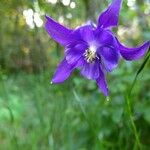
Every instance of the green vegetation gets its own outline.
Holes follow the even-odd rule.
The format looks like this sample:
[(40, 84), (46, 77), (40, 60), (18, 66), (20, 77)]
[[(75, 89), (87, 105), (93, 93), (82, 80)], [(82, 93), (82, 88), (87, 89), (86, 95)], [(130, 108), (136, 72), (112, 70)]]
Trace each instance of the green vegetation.
[[(80, 25), (89, 18), (95, 19), (99, 12), (111, 1), (97, 0), (92, 0), (93, 4), (88, 0), (75, 0), (76, 7), (72, 10), (70, 6), (65, 6), (59, 1), (55, 4), (47, 3), (46, 0), (35, 0), (31, 1), (23, 0), (0, 0), (0, 14), (4, 14), (0, 18), (0, 150), (139, 150), (149, 150), (150, 143), (150, 79), (149, 73), (150, 61), (146, 57), (139, 61), (135, 62), (130, 62), (120, 61), (119, 67), (108, 76), (108, 80), (110, 92), (110, 98), (106, 98), (102, 95), (93, 81), (89, 81), (80, 76), (79, 72), (75, 71), (69, 80), (62, 84), (58, 85), (51, 85), (50, 80), (57, 65), (62, 56), (63, 52), (62, 48), (50, 39), (44, 30), (43, 26), (38, 27), (34, 21), (34, 29), (27, 25), (23, 13), (24, 10), (32, 9), (34, 12), (38, 12), (44, 22), (44, 14), (46, 13), (58, 20), (64, 19), (63, 24), (73, 27)], [(132, 9), (131, 6), (127, 5), (127, 0), (124, 0), (120, 18), (120, 26), (114, 31), (120, 39), (126, 44), (133, 46), (140, 44), (142, 41), (150, 40), (150, 5), (147, 0), (142, 1), (138, 0), (135, 2), (136, 9)], [(137, 79), (132, 90), (131, 95), (129, 95), (134, 79), (139, 69), (140, 69)], [(145, 66), (140, 67), (145, 59), (146, 61)], [(94, 7), (95, 13), (90, 13)], [(70, 13), (72, 17), (67, 14)]]

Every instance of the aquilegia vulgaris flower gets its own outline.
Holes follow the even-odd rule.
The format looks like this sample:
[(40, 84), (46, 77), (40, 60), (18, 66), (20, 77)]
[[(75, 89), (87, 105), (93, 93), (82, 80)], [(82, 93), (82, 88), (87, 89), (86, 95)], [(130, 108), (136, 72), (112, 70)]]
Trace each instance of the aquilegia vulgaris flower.
[(146, 42), (142, 45), (138, 47), (134, 48), (128, 48), (122, 45), (117, 39), (115, 35), (111, 32), (110, 27), (117, 26), (118, 22), (120, 7), (121, 9), (122, 0), (113, 0), (106, 10), (99, 16), (98, 20), (98, 24), (96, 27), (93, 23), (89, 23), (79, 27), (74, 30), (66, 28), (51, 18), (47, 16), (46, 17), (45, 29), (51, 37), (65, 48), (64, 58), (59, 65), (56, 71), (52, 80), (52, 83), (60, 83), (67, 79), (75, 68), (81, 69), (81, 74), (88, 79), (96, 80), (98, 86), (105, 96), (108, 96), (108, 89), (105, 76), (107, 72), (110, 72), (116, 68), (118, 64), (120, 56), (127, 60), (135, 60), (141, 58), (147, 51), (150, 45), (150, 41)]

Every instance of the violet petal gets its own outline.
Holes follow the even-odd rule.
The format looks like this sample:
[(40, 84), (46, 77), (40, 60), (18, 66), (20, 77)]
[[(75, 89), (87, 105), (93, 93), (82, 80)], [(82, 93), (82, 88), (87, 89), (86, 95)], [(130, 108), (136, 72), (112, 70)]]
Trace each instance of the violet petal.
[(113, 0), (112, 2), (104, 12), (101, 12), (103, 13), (99, 16), (98, 23), (98, 27), (106, 28), (109, 27), (113, 26), (117, 26), (119, 17), (120, 7), (121, 9), (122, 0)]
[(104, 73), (100, 67), (99, 72), (99, 76), (96, 80), (97, 84), (99, 88), (105, 96), (108, 96), (109, 92), (108, 93), (108, 88), (106, 79)]
[(116, 41), (115, 37), (110, 30), (102, 29), (103, 28), (98, 28), (97, 30), (96, 28), (94, 35), (95, 33), (95, 38), (98, 42), (100, 46), (108, 46), (112, 45), (113, 46)]
[(88, 79), (95, 79), (99, 77), (99, 63), (98, 62), (88, 63), (87, 64), (86, 60), (82, 68), (81, 69), (81, 74)]
[(117, 40), (117, 44), (119, 45), (117, 45), (119, 52), (120, 50), (120, 53), (124, 59), (128, 60), (132, 61), (130, 60), (135, 60), (139, 59), (144, 56), (146, 52), (147, 52), (149, 47), (150, 47), (150, 41), (145, 42), (145, 43), (140, 46), (133, 48), (129, 48), (123, 45)]
[(68, 29), (51, 18), (52, 17), (46, 16), (46, 19), (45, 28), (49, 35), (57, 42), (62, 45), (67, 45), (70, 41), (71, 37), (70, 39), (70, 35), (72, 31), (73, 30)]
[(52, 82), (53, 83), (60, 83), (67, 79), (70, 75), (73, 70), (75, 65), (71, 65), (67, 63), (66, 59), (63, 59), (61, 63), (59, 64), (57, 69), (53, 77)]
[(76, 63), (79, 59), (80, 58), (84, 55), (83, 54), (87, 48), (87, 45), (83, 43), (79, 42), (81, 43), (75, 44), (77, 45), (72, 45), (72, 44), (68, 47), (66, 48), (65, 53), (66, 59), (68, 63), (68, 64), (72, 64)]
[(101, 60), (104, 65), (104, 67), (105, 67), (107, 71), (111, 71), (115, 69), (117, 67), (119, 60), (119, 55), (118, 50), (117, 50), (113, 48), (107, 47), (103, 47), (99, 50), (99, 54), (101, 55)]
[(92, 42), (93, 41), (95, 37), (94, 36), (94, 29), (92, 25), (86, 25), (82, 26), (78, 28), (73, 32), (74, 34), (74, 36), (78, 37), (78, 40), (82, 40), (88, 43)]

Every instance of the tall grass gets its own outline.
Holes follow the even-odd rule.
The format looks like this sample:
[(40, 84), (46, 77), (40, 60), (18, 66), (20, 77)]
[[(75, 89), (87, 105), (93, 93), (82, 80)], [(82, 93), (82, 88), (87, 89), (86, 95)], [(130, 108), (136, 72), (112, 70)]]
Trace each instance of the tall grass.
[[(143, 88), (139, 87), (142, 81), (143, 87), (149, 88), (149, 77), (145, 75), (140, 78), (142, 74), (148, 70), (147, 66), (149, 55), (147, 55), (138, 72), (132, 86), (132, 90), (128, 91), (129, 87), (131, 87), (133, 76), (133, 70), (128, 70), (125, 75), (123, 70), (130, 64), (122, 64), (121, 69), (113, 73), (111, 78), (108, 78), (111, 93), (109, 102), (99, 91), (94, 82), (88, 82), (86, 80), (79, 77), (73, 76), (64, 84), (58, 85), (50, 85), (49, 80), (49, 72), (44, 72), (40, 74), (29, 74), (25, 73), (6, 75), (1, 73), (0, 80), (0, 149), (14, 150), (18, 149), (25, 150), (84, 150), (107, 150), (112, 149), (117, 150), (141, 149), (148, 150), (150, 145), (149, 136), (149, 125), (150, 121), (147, 114), (149, 114), (149, 108), (150, 96), (148, 92), (142, 92)], [(138, 82), (135, 82), (138, 77)]]

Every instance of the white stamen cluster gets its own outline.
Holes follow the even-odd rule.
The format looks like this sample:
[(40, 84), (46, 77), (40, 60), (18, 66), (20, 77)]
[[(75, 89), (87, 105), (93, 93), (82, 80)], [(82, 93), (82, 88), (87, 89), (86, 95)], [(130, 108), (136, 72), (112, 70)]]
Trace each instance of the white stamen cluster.
[(96, 52), (95, 46), (94, 48), (93, 46), (91, 47), (85, 51), (84, 55), (85, 59), (88, 63), (93, 63), (97, 57)]

